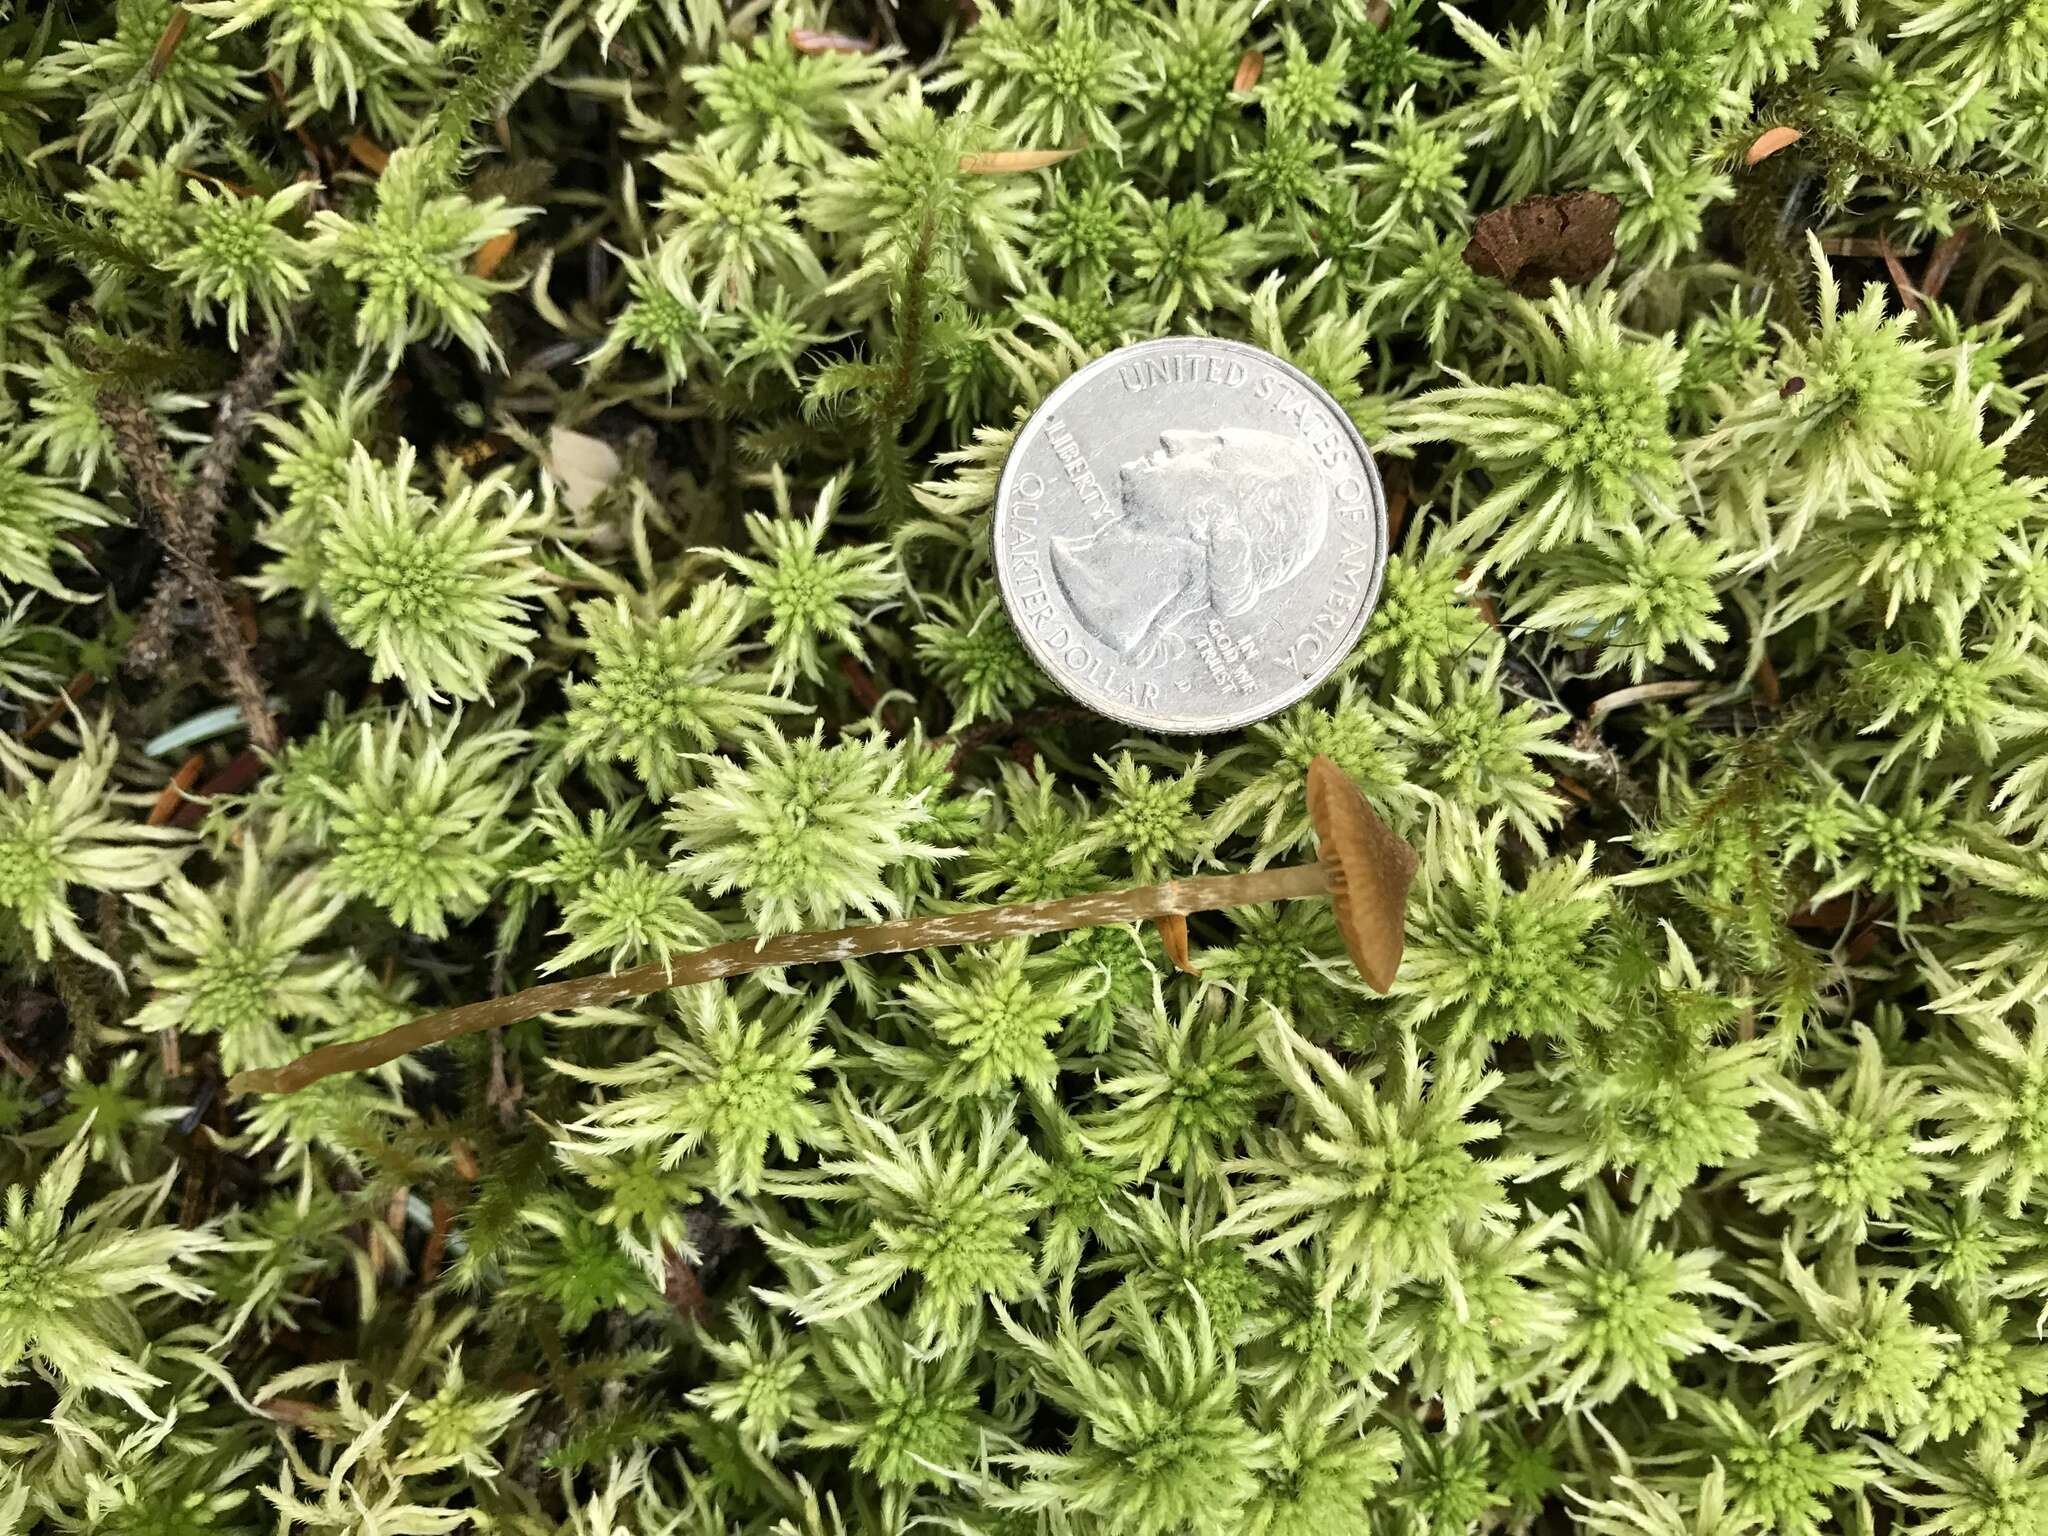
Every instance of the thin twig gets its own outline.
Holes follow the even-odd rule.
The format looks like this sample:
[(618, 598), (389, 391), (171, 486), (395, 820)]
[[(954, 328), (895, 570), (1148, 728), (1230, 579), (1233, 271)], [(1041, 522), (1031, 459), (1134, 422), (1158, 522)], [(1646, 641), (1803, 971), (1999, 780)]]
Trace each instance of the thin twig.
[(1618, 710), (1640, 704), (1683, 698), (1698, 692), (1707, 686), (1703, 680), (1670, 680), (1643, 683), (1620, 689), (1603, 696), (1593, 703), (1587, 714), (1588, 725), (1597, 728), (1606, 716)]
[(175, 473), (154, 418), (146, 405), (130, 388), (109, 386), (98, 397), (99, 414), (110, 431), (120, 457), (139, 496), (142, 512), (154, 521), (160, 538), (174, 556), (182, 552), (169, 548), (182, 522), (183, 504)]
[(1937, 244), (1924, 266), (1919, 285), (1920, 290), (1927, 299), (1934, 300), (1938, 298), (1970, 238), (1970, 228), (1966, 225), (1956, 229)]
[(195, 500), (182, 495), (156, 423), (145, 403), (129, 389), (109, 386), (98, 395), (99, 412), (114, 437), (116, 448), (171, 567), (150, 604), (150, 615), (157, 620), (137, 632), (158, 634), (165, 608), (189, 600), (195, 604), (213, 650), (248, 725), (251, 739), (266, 751), (276, 751), (282, 739), (267, 704), (267, 692), (212, 563), (211, 516), (200, 529), (189, 515)]
[[(309, 177), (316, 185), (309, 199), (309, 206), (314, 211), (327, 206), (326, 187), (330, 174), (319, 144), (304, 124), (300, 123), (293, 130), (308, 163)], [(281, 78), (275, 70), (265, 70), (265, 79), (273, 103), (288, 122), (291, 116), (289, 99)]]
[(182, 5), (174, 5), (163, 29), (152, 51), (146, 67), (146, 77), (152, 82), (160, 80), (188, 30), (192, 17), (190, 12)]
[(182, 806), (188, 802), (189, 793), (205, 766), (204, 754), (192, 753), (179, 767), (160, 793), (146, 819), (146, 825), (157, 827), (169, 824)]
[(227, 484), (246, 442), (271, 394), (284, 354), (286, 334), (282, 328), (272, 331), (248, 359), (217, 405), (213, 435), (203, 450), (186, 514), (196, 530), (210, 536), (224, 501)]
[(445, 1196), (435, 1196), (431, 1206), (431, 1224), (420, 1262), (418, 1279), (422, 1288), (432, 1285), (439, 1274), (444, 1256), (447, 1239), (455, 1214), (454, 1203)]
[(142, 399), (128, 388), (113, 385), (101, 391), (97, 406), (170, 564), (137, 629), (138, 661), (155, 658), (167, 642), (171, 618), (185, 601), (193, 603), (256, 746), (266, 752), (277, 752), (283, 740), (267, 703), (267, 691), (233, 607), (214, 567), (214, 532), (232, 473), (259, 411), (271, 391), (284, 353), (285, 332), (274, 331), (249, 357), (217, 406), (214, 434), (203, 451), (191, 488), (182, 493), (155, 419)]
[(167, 579), (160, 582), (143, 605), (122, 656), (123, 669), (136, 676), (153, 676), (169, 662), (182, 611), (184, 594), (181, 582)]
[(1581, 721), (1575, 724), (1571, 745), (1588, 755), (1588, 774), (1597, 780), (1608, 792), (1630, 820), (1643, 823), (1650, 819), (1655, 808), (1655, 798), (1630, 774), (1618, 755), (1587, 722)]
[(191, 830), (202, 824), (210, 811), (216, 797), (241, 793), (260, 778), (267, 766), (267, 760), (258, 752), (245, 749), (230, 761), (215, 775), (189, 794), (173, 816), (171, 825), (182, 830)]
[(516, 1124), (517, 1107), (524, 1094), (523, 1080), (515, 1076), (508, 1076), (503, 1031), (492, 1031), (490, 1065), (485, 1103), (497, 1113), (501, 1124), (509, 1131)]
[(1924, 315), (1925, 307), (1920, 294), (1911, 281), (1898, 255), (1892, 248), (1888, 239), (1879, 241), (1879, 254), (1885, 265), (1889, 276), (1903, 304), (1917, 315)]
[(847, 681), (856, 703), (868, 714), (873, 714), (880, 708), (883, 696), (875, 681), (858, 659), (850, 654), (840, 657), (839, 669)]
[(68, 681), (58, 698), (24, 729), (20, 737), (24, 742), (33, 740), (61, 719), (69, 709), (77, 705), (96, 683), (95, 674), (88, 670), (81, 670)]

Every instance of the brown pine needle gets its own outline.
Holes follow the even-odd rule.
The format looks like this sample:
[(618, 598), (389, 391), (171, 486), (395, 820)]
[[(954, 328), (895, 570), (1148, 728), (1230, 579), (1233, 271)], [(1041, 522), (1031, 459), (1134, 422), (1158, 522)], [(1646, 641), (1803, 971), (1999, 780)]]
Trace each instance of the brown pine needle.
[(374, 174), (381, 174), (388, 164), (390, 156), (389, 152), (363, 134), (358, 131), (347, 140), (346, 147), (350, 156)]
[(76, 706), (97, 683), (95, 673), (83, 669), (71, 678), (55, 700), (22, 731), (20, 739), (25, 742), (33, 740), (59, 721), (69, 709)]
[(183, 762), (161, 792), (146, 818), (147, 826), (157, 827), (169, 824), (187, 801), (188, 794), (204, 767), (204, 754), (194, 753)]
[(505, 231), (493, 237), (477, 250), (472, 260), (472, 271), (476, 276), (487, 279), (493, 277), (498, 269), (511, 254), (516, 245), (517, 237), (513, 231)]
[(181, 5), (173, 7), (165, 26), (152, 50), (146, 69), (147, 78), (152, 81), (159, 80), (171, 62), (189, 27), (193, 16)]

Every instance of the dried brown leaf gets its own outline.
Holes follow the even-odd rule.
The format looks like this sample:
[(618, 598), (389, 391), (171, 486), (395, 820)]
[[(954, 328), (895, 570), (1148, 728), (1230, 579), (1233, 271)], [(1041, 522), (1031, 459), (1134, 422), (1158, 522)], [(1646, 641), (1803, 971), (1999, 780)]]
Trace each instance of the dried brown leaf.
[(1403, 531), (1410, 502), (1410, 485), (1405, 466), (1399, 461), (1393, 461), (1383, 472), (1383, 484), (1387, 507), (1387, 537), (1389, 545), (1398, 545)]
[(788, 34), (790, 44), (796, 52), (811, 55), (829, 53), (865, 54), (875, 51), (877, 44), (874, 39), (797, 27), (791, 27)]
[[(1505, 634), (1497, 606), (1490, 594), (1482, 590), (1473, 590), (1468, 593), (1467, 599), (1480, 615), (1483, 621), (1497, 633)], [(1461, 585), (1471, 579), (1471, 568), (1465, 567), (1458, 572)]]
[(275, 1420), (296, 1426), (306, 1426), (317, 1422), (323, 1414), (318, 1404), (302, 1399), (280, 1396), (268, 1396), (255, 1403), (258, 1411)]
[(389, 163), (390, 153), (359, 131), (348, 139), (346, 147), (351, 157), (374, 174), (381, 174)]
[(473, 470), (499, 456), (510, 446), (509, 440), (489, 433), (462, 445), (455, 450), (455, 457), (464, 468)]
[(177, 173), (187, 179), (203, 183), (245, 199), (253, 199), (262, 195), (257, 189), (247, 184), (232, 181), (187, 167), (179, 167)]
[(1818, 905), (1800, 909), (1790, 914), (1786, 920), (1789, 926), (1802, 929), (1840, 930), (1855, 916), (1866, 893), (1859, 892), (1853, 895), (1844, 895), (1832, 898)]
[(1774, 709), (1780, 706), (1782, 699), (1780, 678), (1768, 655), (1759, 657), (1756, 673), (1756, 678), (1759, 694), (1767, 706)]
[(673, 1247), (664, 1247), (663, 1252), (663, 1295), (677, 1312), (699, 1323), (707, 1322), (712, 1314), (712, 1306), (703, 1289), (695, 1268), (681, 1251)]
[(1801, 140), (1804, 136), (1801, 130), (1785, 125), (1777, 125), (1764, 130), (1749, 146), (1745, 153), (1744, 165), (1752, 167), (1781, 150)]
[(1575, 285), (1589, 280), (1614, 258), (1618, 201), (1612, 194), (1582, 190), (1554, 196), (1534, 196), (1479, 217), (1462, 256), (1468, 267), (1481, 275), (1497, 278), (1525, 294), (1541, 293), (1556, 279)]
[(493, 237), (477, 250), (472, 260), (472, 270), (475, 275), (487, 279), (491, 278), (516, 247), (517, 235), (511, 231), (506, 231)]
[(444, 1195), (434, 1197), (430, 1208), (431, 1224), (419, 1266), (419, 1282), (422, 1288), (430, 1286), (438, 1276), (444, 1256), (446, 1243), (456, 1212), (452, 1202)]
[(960, 155), (959, 170), (965, 174), (999, 174), (1034, 171), (1055, 165), (1077, 154), (1083, 146), (1058, 150), (1015, 150), (968, 153)]

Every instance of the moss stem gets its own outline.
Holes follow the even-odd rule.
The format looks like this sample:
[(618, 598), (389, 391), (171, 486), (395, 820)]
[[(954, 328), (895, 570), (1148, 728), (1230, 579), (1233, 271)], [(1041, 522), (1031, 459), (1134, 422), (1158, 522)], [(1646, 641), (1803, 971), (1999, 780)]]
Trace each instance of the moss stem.
[(291, 1093), (335, 1074), (370, 1069), (426, 1047), (547, 1013), (603, 1004), (668, 988), (704, 983), (771, 967), (828, 962), (1146, 920), (1261, 903), (1327, 895), (1329, 888), (1326, 866), (1320, 863), (1231, 874), (1195, 877), (1121, 890), (726, 943), (618, 972), (566, 979), (442, 1011), (365, 1039), (322, 1046), (281, 1067), (237, 1073), (228, 1086), (235, 1092)]

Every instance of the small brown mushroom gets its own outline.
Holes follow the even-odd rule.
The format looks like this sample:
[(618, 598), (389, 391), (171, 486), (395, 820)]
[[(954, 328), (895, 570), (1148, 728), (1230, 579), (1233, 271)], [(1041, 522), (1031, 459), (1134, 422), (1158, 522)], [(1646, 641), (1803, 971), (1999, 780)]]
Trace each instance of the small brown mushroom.
[(1311, 864), (1182, 879), (1113, 891), (726, 943), (621, 971), (553, 982), (426, 1016), (371, 1037), (322, 1046), (283, 1066), (238, 1073), (228, 1083), (232, 1092), (291, 1093), (331, 1075), (377, 1067), (413, 1051), (536, 1016), (785, 965), (828, 962), (1130, 922), (1157, 922), (1167, 935), (1174, 962), (1186, 968), (1185, 917), (1191, 913), (1327, 895), (1348, 952), (1366, 983), (1382, 993), (1392, 984), (1402, 951), (1404, 906), (1416, 863), (1414, 852), (1378, 818), (1355, 783), (1330, 759), (1318, 755), (1308, 772), (1309, 813), (1320, 843), (1318, 858)]
[(1329, 757), (1319, 755), (1311, 761), (1307, 783), (1310, 816), (1319, 838), (1319, 866), (1326, 871), (1335, 920), (1356, 968), (1374, 990), (1385, 994), (1395, 979), (1403, 949), (1405, 903), (1418, 861), (1412, 849), (1375, 814), (1357, 786)]

